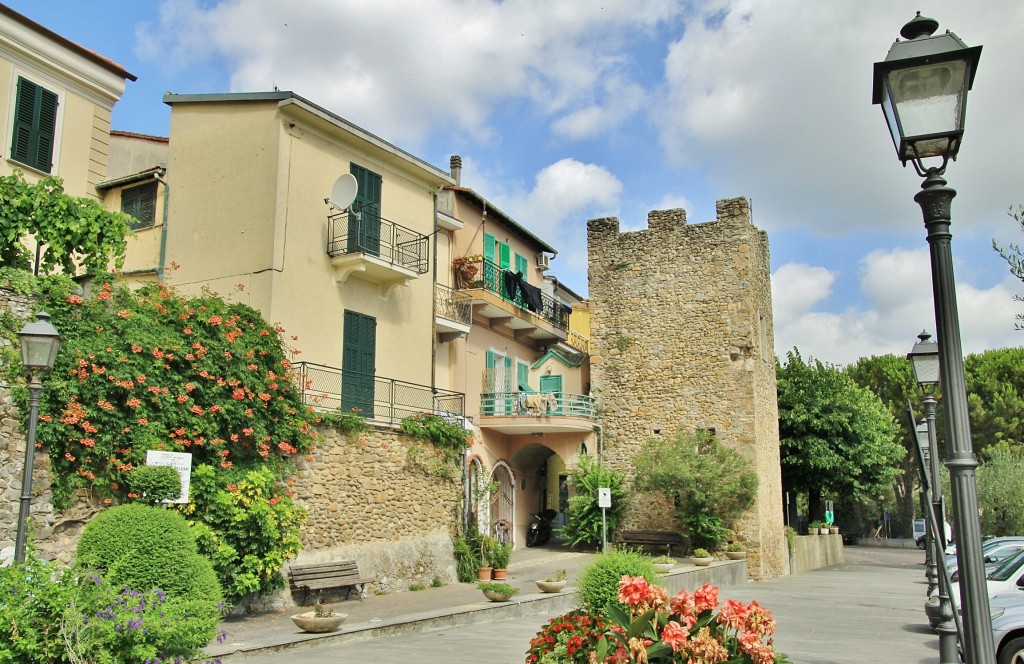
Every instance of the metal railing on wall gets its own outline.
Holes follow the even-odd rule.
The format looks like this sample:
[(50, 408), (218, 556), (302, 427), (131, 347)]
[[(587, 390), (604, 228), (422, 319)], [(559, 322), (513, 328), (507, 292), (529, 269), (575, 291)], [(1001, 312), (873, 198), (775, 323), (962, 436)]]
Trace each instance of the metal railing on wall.
[(481, 415), (550, 416), (579, 417), (589, 419), (596, 419), (596, 410), (593, 396), (563, 392), (483, 392), (481, 396)]
[(510, 289), (511, 284), (505, 276), (509, 271), (488, 260), (480, 258), (456, 259), (453, 263), (456, 288), (467, 289), (481, 288), (495, 294), (522, 309), (530, 311), (543, 318), (560, 330), (567, 330), (570, 308), (544, 292), (539, 293), (539, 302), (531, 302), (521, 288)]
[(465, 394), (414, 383), (306, 362), (300, 362), (293, 365), (303, 402), (319, 410), (347, 412), (357, 408), (360, 415), (369, 419), (395, 424), (409, 416), (424, 412), (438, 415), (454, 423), (461, 423), (465, 412)]
[(435, 284), (435, 297), (436, 315), (448, 320), (468, 325), (472, 325), (472, 300), (467, 295), (442, 284)]
[(429, 240), (427, 236), (383, 218), (371, 208), (364, 208), (360, 213), (336, 212), (328, 216), (328, 238), (327, 253), (331, 256), (359, 253), (370, 255), (392, 264), (423, 274), (429, 270)]

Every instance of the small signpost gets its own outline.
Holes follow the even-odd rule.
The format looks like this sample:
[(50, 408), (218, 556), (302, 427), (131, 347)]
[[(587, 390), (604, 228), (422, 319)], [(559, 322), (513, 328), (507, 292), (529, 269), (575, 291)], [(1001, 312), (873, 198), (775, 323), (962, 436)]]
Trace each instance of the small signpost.
[(168, 466), (173, 468), (179, 473), (181, 484), (181, 493), (177, 499), (163, 502), (182, 504), (187, 504), (189, 500), (190, 478), (192, 454), (188, 453), (173, 452), (157, 450), (147, 450), (146, 464), (152, 466)]
[(607, 553), (607, 536), (606, 511), (612, 505), (610, 488), (602, 487), (598, 489), (598, 505), (602, 511), (602, 551)]

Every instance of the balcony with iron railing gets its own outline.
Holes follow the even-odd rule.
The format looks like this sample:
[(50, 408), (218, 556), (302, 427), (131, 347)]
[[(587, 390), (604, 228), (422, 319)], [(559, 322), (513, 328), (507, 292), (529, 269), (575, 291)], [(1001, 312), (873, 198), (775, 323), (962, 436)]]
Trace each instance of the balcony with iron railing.
[(532, 392), (511, 391), (507, 392), (485, 392), (481, 394), (479, 426), (508, 434), (589, 431), (593, 429), (596, 413), (595, 403), (592, 396), (565, 392)]
[(509, 270), (501, 268), (494, 263), (481, 257), (471, 257), (453, 260), (453, 268), (456, 288), (468, 294), (471, 298), (476, 312), (495, 322), (503, 323), (512, 328), (517, 337), (530, 337), (538, 341), (566, 340), (570, 308), (530, 284), (526, 285)]
[(360, 415), (372, 421), (396, 424), (406, 417), (424, 412), (438, 415), (453, 423), (462, 423), (465, 410), (465, 395), (462, 393), (369, 374), (360, 373), (307, 362), (298, 362), (293, 365), (303, 403), (321, 411), (349, 412), (357, 408)]
[(589, 338), (581, 333), (570, 329), (566, 343), (569, 347), (581, 353), (588, 354), (590, 353), (590, 342)]
[(407, 285), (410, 280), (429, 271), (429, 237), (383, 218), (374, 206), (364, 206), (361, 210), (336, 212), (328, 216), (327, 252), (331, 259), (336, 281), (342, 283), (353, 275), (379, 284), (383, 295), (388, 296), (397, 285)]
[(442, 284), (435, 284), (435, 325), (441, 342), (447, 342), (469, 333), (472, 322), (472, 301), (469, 296)]

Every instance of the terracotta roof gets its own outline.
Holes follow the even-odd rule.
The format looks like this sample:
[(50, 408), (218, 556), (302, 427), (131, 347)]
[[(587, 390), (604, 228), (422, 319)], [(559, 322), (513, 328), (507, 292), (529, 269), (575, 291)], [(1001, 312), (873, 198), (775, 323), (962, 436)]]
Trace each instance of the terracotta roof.
[(33, 30), (89, 60), (128, 80), (136, 81), (137, 77), (126, 70), (119, 64), (56, 33), (0, 3), (0, 14), (9, 18)]

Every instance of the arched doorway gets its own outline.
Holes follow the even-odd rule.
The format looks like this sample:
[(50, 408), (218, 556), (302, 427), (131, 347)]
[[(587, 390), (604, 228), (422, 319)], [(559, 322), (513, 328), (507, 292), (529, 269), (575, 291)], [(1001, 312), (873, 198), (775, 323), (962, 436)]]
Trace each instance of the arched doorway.
[(515, 521), (515, 489), (514, 476), (512, 470), (507, 463), (501, 461), (496, 464), (491, 474), (491, 480), (494, 484), (489, 513), (490, 518), (489, 527), (489, 533), (503, 543), (515, 545), (514, 525)]

